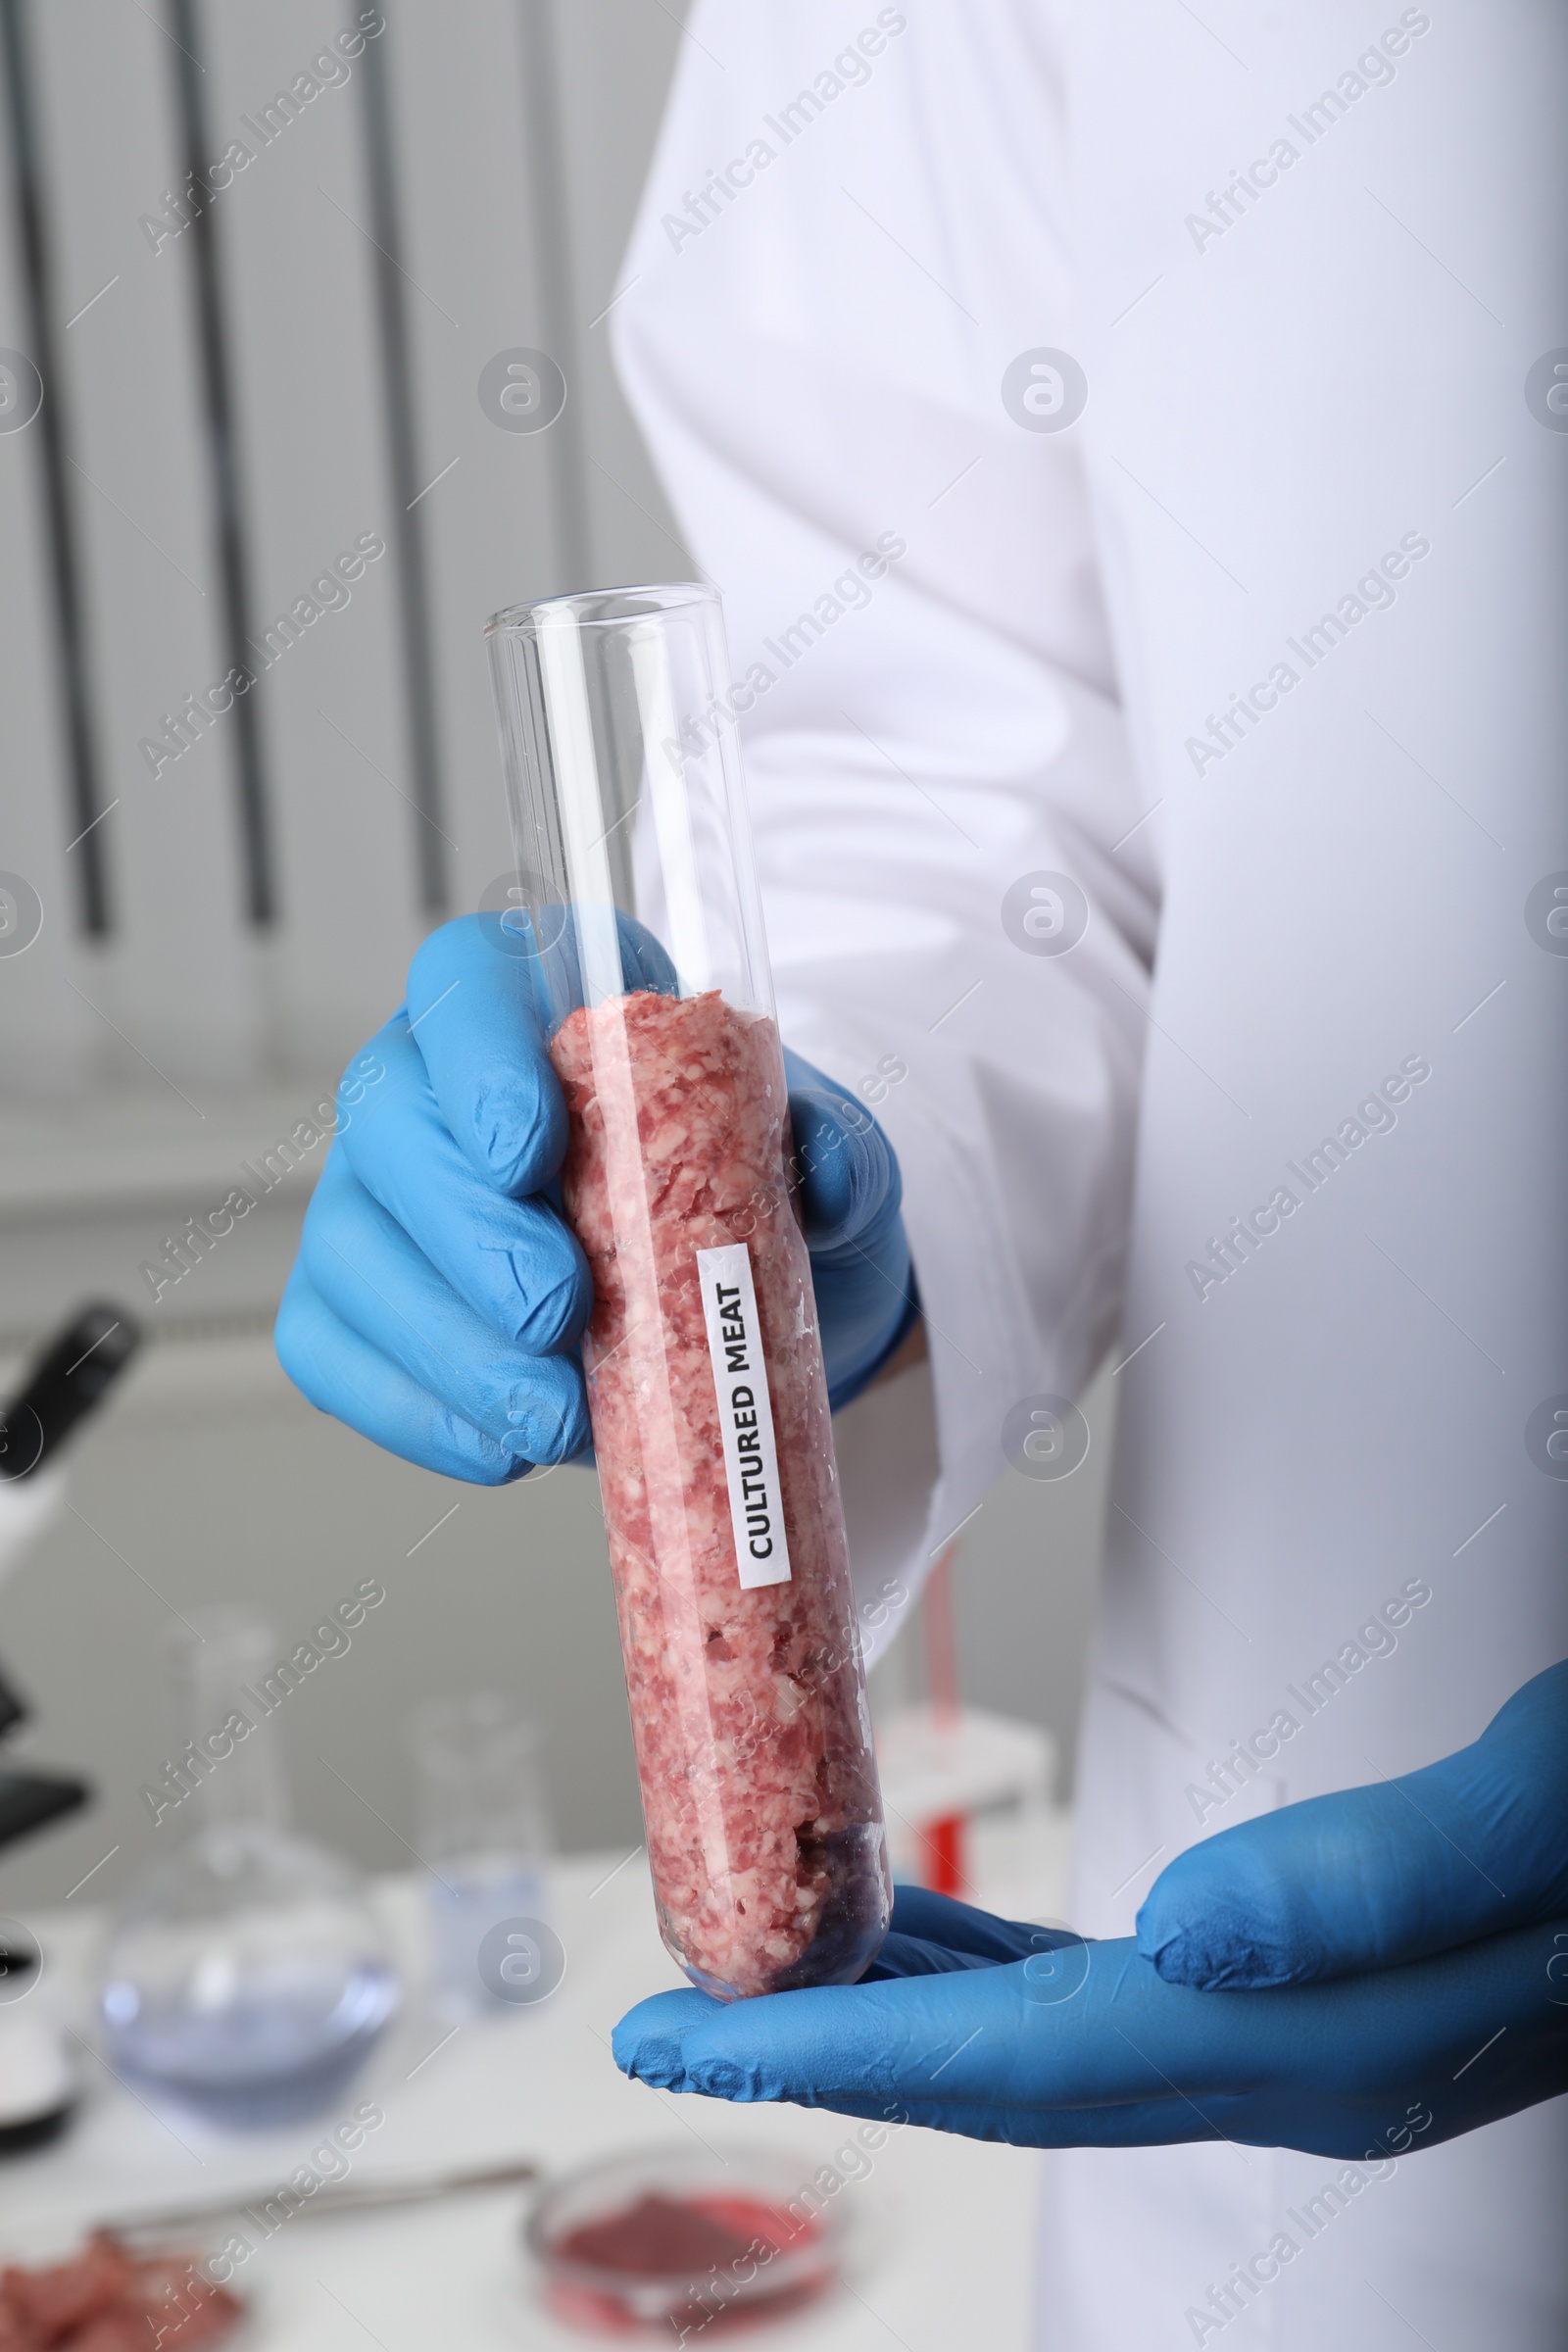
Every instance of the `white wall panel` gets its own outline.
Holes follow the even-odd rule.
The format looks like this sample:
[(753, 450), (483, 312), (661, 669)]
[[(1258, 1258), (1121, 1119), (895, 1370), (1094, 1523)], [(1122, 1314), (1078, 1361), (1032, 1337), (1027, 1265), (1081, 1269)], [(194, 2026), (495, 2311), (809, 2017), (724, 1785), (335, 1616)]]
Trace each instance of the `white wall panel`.
[[(228, 666), (216, 564), (208, 459), (188, 275), (193, 257), (190, 231), (155, 253), (137, 221), (178, 178), (180, 163), (166, 31), (149, 12), (81, 0), (53, 0), (30, 13), (56, 258), (59, 343), (75, 440), (73, 453), (100, 723), (103, 799), (121, 804), (105, 820), (118, 908), (116, 930), (92, 994), (128, 1042), (116, 1048), (130, 1072), (143, 1053), (173, 1081), (233, 1080), (252, 1064), (256, 1046), (251, 943), (244, 928), (232, 766), (234, 724), (220, 720), (155, 779), (138, 744), (159, 732), (161, 715), (221, 681)], [(119, 278), (67, 334), (64, 319), (112, 279)]]
[[(21, 875), (38, 893), (44, 927), (23, 953), (0, 953), (0, 1085), (68, 1092), (83, 1081), (92, 1067), (101, 1026), (66, 982), (78, 973), (76, 882), (68, 849), (73, 833), (46, 524), (41, 419), (36, 416), (29, 425), (0, 432), (0, 869)], [(30, 355), (31, 335), (9, 189), (0, 222), (0, 347)]]
[[(213, 205), (230, 341), (256, 638), (297, 604), (350, 600), (304, 623), (297, 641), (270, 653), (256, 689), (278, 857), (279, 917), (270, 979), (278, 1045), (286, 1061), (339, 1063), (397, 1003), (409, 957), (423, 929), (416, 881), (416, 828), (400, 648), (397, 564), (362, 124), (364, 56), (347, 56), (360, 11), (343, 0), (211, 0), (201, 13), (208, 134), (216, 157), (235, 138), (255, 155)], [(312, 588), (367, 533), (387, 551), (350, 583)], [(297, 116), (263, 110), (294, 88)]]
[(577, 586), (566, 546), (577, 486), (551, 479), (566, 446), (560, 421), (536, 432), (503, 430), (480, 407), (477, 381), (487, 362), (507, 349), (551, 347), (557, 337), (540, 283), (532, 226), (536, 202), (524, 138), (524, 53), (520, 9), (511, 0), (473, 0), (439, 10), (407, 1), (387, 7), (408, 272), (419, 290), (408, 298), (426, 481), (452, 467), (422, 501), (429, 557), (450, 830), (457, 841), (455, 906), (468, 908), (511, 858), (482, 627), (501, 606)]

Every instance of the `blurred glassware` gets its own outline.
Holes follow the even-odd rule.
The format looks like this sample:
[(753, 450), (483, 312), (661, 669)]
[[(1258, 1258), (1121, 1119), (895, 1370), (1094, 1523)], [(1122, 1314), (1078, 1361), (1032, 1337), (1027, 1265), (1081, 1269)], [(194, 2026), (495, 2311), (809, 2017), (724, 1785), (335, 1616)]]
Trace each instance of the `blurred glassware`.
[(288, 1828), (287, 1777), (273, 1715), (298, 1674), (282, 1664), (271, 1629), (242, 1609), (204, 1612), (171, 1638), (169, 1650), (186, 1740), (165, 1783), (191, 1828), (176, 1851), (142, 1875), (114, 1921), (101, 2003), (110, 2062), (128, 2082), (226, 2128), (265, 2128), (317, 2113), (333, 2101), (375, 2044), (398, 2004), (399, 1988), (386, 1935), (354, 1869)]
[(480, 1945), (502, 1923), (538, 1922), (546, 1901), (544, 1866), (552, 1844), (548, 1808), (539, 1761), (542, 1734), (496, 1693), (481, 1693), (466, 1697), (430, 1699), (416, 1709), (409, 1736), (416, 1770), (415, 1845), (428, 1872), (429, 1993), (433, 2008), (448, 2018), (503, 2013), (509, 2005), (480, 1971)]

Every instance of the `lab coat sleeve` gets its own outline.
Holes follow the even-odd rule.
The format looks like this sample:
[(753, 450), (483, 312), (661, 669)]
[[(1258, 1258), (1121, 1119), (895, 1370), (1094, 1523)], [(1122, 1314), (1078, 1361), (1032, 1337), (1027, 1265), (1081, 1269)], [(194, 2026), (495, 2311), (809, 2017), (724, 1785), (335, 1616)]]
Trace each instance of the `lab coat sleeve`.
[[(1117, 1331), (1156, 887), (1092, 559), (1089, 513), (1073, 427), (1040, 429), (1001, 382), (1019, 354), (1073, 345), (1073, 298), (1057, 213), (1063, 137), (1049, 55), (1027, 88), (989, 89), (986, 33), (903, 10), (709, 0), (695, 11), (612, 316), (618, 369), (691, 550), (724, 595), (736, 692), (714, 722), (740, 726), (781, 1022), (786, 1041), (872, 1105), (896, 1144), (930, 1347), (932, 1406), (911, 1375), (851, 1406), (838, 1431), (867, 1651), (883, 1648), (927, 1567), (1004, 1467), (1004, 1427), (1025, 1399), (1079, 1393)], [(995, 204), (956, 203), (956, 181), (993, 173)], [(977, 210), (1003, 229), (968, 240)]]

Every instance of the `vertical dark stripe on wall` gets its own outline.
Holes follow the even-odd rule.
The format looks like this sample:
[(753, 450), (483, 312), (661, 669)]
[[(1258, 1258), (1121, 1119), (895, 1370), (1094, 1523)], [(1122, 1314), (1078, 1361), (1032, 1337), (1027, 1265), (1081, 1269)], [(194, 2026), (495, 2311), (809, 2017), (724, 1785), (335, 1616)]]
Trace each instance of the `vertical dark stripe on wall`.
[(408, 329), (388, 49), (395, 35), (395, 12), (382, 8), (387, 29), (364, 48), (360, 76), (375, 274), (382, 381), (385, 391), (398, 565), (401, 629), (414, 803), (416, 810), (416, 847), (421, 906), (431, 916), (446, 912), (451, 903), (445, 837), (440, 829), (443, 800), (429, 612), (429, 583), (419, 498), (429, 484), (420, 481), (413, 383), (413, 358)]
[[(227, 663), (253, 676), (250, 579), (217, 230), (205, 176), (212, 150), (207, 129), (197, 0), (170, 0), (178, 122), (189, 204), (197, 322)], [(246, 911), (251, 925), (264, 929), (278, 921), (279, 907), (264, 755), (255, 690), (235, 697), (236, 763)]]
[(43, 382), (43, 400), (38, 418), (61, 695), (69, 758), (70, 830), (74, 852), (79, 926), (90, 936), (104, 938), (112, 930), (103, 833), (96, 823), (102, 808), (73, 501), (68, 473), (68, 431), (55, 348), (52, 260), (37, 135), (38, 102), (31, 76), (27, 0), (0, 0), (0, 43), (3, 47), (15, 211), (24, 270), (30, 357)]
[(549, 482), (558, 560), (565, 576), (558, 585), (568, 592), (590, 585), (590, 545), (580, 393), (577, 381), (576, 322), (570, 288), (569, 227), (566, 175), (559, 129), (562, 105), (550, 0), (518, 0), (523, 74), (522, 102), (525, 166), (534, 200), (533, 256), (539, 298), (539, 342), (561, 368), (568, 386), (567, 404), (550, 434)]

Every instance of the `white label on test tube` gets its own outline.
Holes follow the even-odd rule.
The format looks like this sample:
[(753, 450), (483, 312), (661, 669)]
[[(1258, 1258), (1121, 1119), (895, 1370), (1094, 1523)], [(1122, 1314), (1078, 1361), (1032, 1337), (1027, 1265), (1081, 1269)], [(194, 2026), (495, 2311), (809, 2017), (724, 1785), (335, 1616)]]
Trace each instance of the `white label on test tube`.
[(740, 1585), (748, 1590), (791, 1581), (791, 1572), (782, 1507), (773, 1425), (749, 1250), (740, 1244), (696, 1251), (706, 1325), (717, 1398)]

